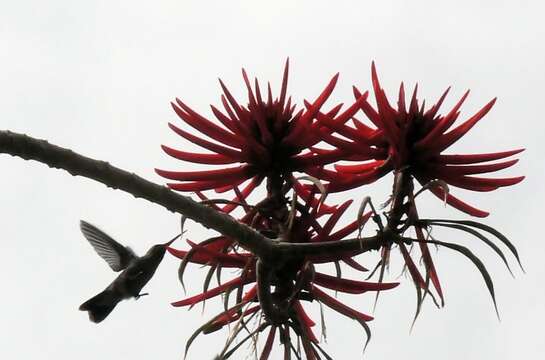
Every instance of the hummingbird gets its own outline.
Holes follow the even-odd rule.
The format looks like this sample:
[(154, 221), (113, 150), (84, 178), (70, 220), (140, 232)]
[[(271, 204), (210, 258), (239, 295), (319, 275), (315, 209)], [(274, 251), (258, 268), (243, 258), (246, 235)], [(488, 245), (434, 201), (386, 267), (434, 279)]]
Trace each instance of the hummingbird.
[(85, 302), (78, 309), (82, 311), (88, 311), (89, 319), (95, 323), (99, 323), (106, 318), (120, 301), (133, 297), (137, 299), (148, 293), (139, 293), (152, 277), (163, 258), (167, 247), (181, 235), (178, 235), (171, 240), (163, 244), (157, 244), (151, 247), (144, 256), (138, 257), (130, 247), (125, 247), (108, 235), (93, 225), (82, 220), (80, 220), (80, 228), (84, 236), (101, 258), (105, 260), (113, 271), (118, 272), (122, 271), (105, 290)]

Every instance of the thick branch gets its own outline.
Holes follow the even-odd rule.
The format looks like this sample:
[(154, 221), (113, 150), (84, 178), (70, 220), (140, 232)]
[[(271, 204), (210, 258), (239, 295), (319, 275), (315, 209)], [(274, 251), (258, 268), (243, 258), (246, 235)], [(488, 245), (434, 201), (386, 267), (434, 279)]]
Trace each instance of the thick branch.
[(155, 184), (136, 175), (115, 167), (106, 162), (92, 159), (78, 154), (72, 151), (29, 136), (8, 131), (0, 131), (0, 153), (5, 153), (20, 157), (26, 160), (35, 160), (46, 164), (51, 167), (65, 170), (75, 176), (79, 175), (99, 182), (109, 187), (127, 192), (138, 198), (142, 198), (162, 206), (168, 210), (182, 214), (206, 227), (211, 228), (226, 236), (233, 238), (242, 246), (261, 258), (272, 260), (267, 262), (274, 264), (277, 260), (279, 267), (281, 262), (293, 257), (300, 257), (316, 255), (333, 254), (345, 257), (348, 252), (354, 255), (378, 248), (386, 241), (394, 241), (393, 236), (385, 234), (367, 238), (311, 244), (278, 242), (267, 238), (251, 228), (239, 222), (227, 215), (194, 201), (188, 197), (180, 195), (166, 187)]
[(381, 246), (387, 243), (398, 242), (404, 240), (400, 236), (392, 232), (386, 232), (372, 237), (347, 239), (340, 241), (332, 241), (313, 243), (297, 243), (275, 242), (272, 249), (276, 256), (283, 258), (291, 256), (294, 257), (319, 256), (327, 255), (332, 258), (336, 255), (339, 261), (348, 255), (351, 257), (372, 250), (379, 250)]
[(5, 153), (20, 157), (26, 160), (35, 160), (46, 164), (50, 167), (65, 170), (74, 176), (78, 175), (100, 182), (109, 187), (127, 192), (138, 198), (142, 198), (162, 206), (170, 211), (180, 213), (197, 222), (222, 234), (235, 239), (244, 247), (261, 257), (269, 253), (272, 241), (249, 227), (240, 223), (231, 217), (194, 201), (188, 197), (180, 195), (166, 187), (155, 184), (136, 175), (115, 167), (106, 162), (92, 159), (78, 154), (72, 151), (29, 136), (8, 131), (0, 131), (0, 153)]

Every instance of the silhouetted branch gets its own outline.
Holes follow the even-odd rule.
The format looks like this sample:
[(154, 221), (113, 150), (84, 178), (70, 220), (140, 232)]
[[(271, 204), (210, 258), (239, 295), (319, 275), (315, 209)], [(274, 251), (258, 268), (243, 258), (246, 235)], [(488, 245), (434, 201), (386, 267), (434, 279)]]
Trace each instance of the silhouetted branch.
[(243, 247), (275, 266), (277, 261), (285, 261), (289, 258), (310, 255), (331, 254), (362, 253), (369, 250), (378, 248), (385, 241), (384, 235), (347, 241), (325, 242), (317, 244), (287, 243), (267, 238), (256, 231), (227, 215), (179, 194), (164, 186), (158, 185), (142, 178), (137, 175), (118, 168), (106, 162), (83, 156), (71, 150), (51, 144), (44, 140), (36, 139), (23, 134), (14, 133), (9, 131), (0, 131), (0, 153), (5, 153), (28, 160), (33, 160), (46, 164), (50, 167), (64, 170), (75, 176), (82, 176), (99, 182), (109, 187), (127, 192), (138, 198), (142, 198), (159, 205), (170, 211), (182, 214), (208, 228), (214, 229), (224, 235), (234, 239)]
[(114, 189), (118, 189), (131, 194), (137, 198), (142, 198), (162, 206), (170, 211), (180, 213), (208, 228), (211, 228), (225, 235), (236, 239), (243, 247), (247, 248), (259, 256), (266, 254), (269, 250), (271, 241), (251, 228), (240, 223), (231, 217), (194, 201), (188, 197), (176, 193), (165, 186), (158, 185), (142, 178), (137, 175), (118, 168), (108, 163), (83, 156), (71, 150), (51, 144), (44, 140), (36, 139), (23, 134), (19, 134), (8, 131), (0, 131), (0, 153), (6, 153), (28, 160), (35, 160), (54, 168), (62, 169), (74, 176), (81, 176), (92, 179)]

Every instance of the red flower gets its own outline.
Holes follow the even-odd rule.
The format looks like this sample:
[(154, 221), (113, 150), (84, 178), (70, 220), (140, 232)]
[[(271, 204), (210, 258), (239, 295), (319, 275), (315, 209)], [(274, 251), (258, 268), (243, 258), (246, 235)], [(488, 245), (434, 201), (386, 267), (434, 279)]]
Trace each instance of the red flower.
[[(357, 321), (369, 332), (366, 322), (372, 320), (371, 316), (356, 311), (324, 292), (323, 288), (351, 294), (359, 294), (370, 291), (380, 291), (395, 288), (399, 283), (377, 283), (353, 280), (329, 275), (316, 271), (314, 264), (341, 261), (360, 271), (367, 271), (352, 258), (354, 254), (345, 254), (334, 256), (326, 254), (322, 255), (288, 261), (280, 270), (276, 269), (270, 276), (273, 289), (271, 296), (277, 304), (285, 304), (289, 321), (277, 323), (266, 317), (267, 321), (254, 330), (259, 333), (270, 327), (268, 338), (260, 359), (267, 359), (277, 330), (283, 340), (291, 332), (301, 339), (307, 358), (314, 358), (314, 352), (322, 351), (312, 329), (316, 325), (306, 312), (302, 304), (306, 301), (317, 301), (338, 312)], [(248, 322), (250, 318), (256, 314), (264, 312), (262, 298), (258, 301), (257, 259), (254, 255), (237, 247), (235, 242), (221, 235), (196, 244), (188, 240), (191, 250), (187, 251), (167, 248), (171, 254), (183, 260), (184, 266), (188, 263), (202, 264), (211, 267), (207, 279), (223, 268), (240, 268), (240, 275), (211, 289), (207, 289), (210, 281), (206, 282), (204, 292), (172, 303), (173, 307), (192, 306), (207, 299), (223, 294), (227, 305), (230, 298), (235, 297), (235, 304), (229, 307), (198, 330), (196, 334), (213, 332), (228, 324), (240, 321)], [(341, 216), (348, 208), (352, 201), (347, 201), (336, 209), (321, 226), (315, 219), (316, 208), (310, 204), (307, 215), (299, 215), (293, 219), (287, 240), (306, 243), (310, 242), (339, 241), (356, 230), (359, 226), (356, 221), (333, 233), (333, 229)], [(263, 231), (267, 225), (265, 218), (262, 223), (254, 224), (257, 229)], [(240, 220), (247, 223), (249, 217)], [(370, 218), (368, 213), (363, 220)]]
[[(219, 123), (207, 119), (196, 112), (179, 99), (171, 105), (179, 117), (186, 123), (209, 138), (207, 139), (192, 134), (173, 124), (169, 124), (170, 128), (183, 138), (209, 151), (209, 153), (193, 153), (162, 146), (163, 150), (172, 157), (189, 162), (213, 165), (229, 165), (239, 163), (243, 165), (213, 170), (195, 171), (168, 171), (155, 169), (159, 175), (179, 182), (167, 184), (171, 189), (183, 191), (200, 191), (214, 189), (218, 191), (229, 190), (252, 178), (239, 197), (245, 197), (266, 178), (275, 178), (288, 179), (293, 171), (305, 172), (307, 168), (323, 166), (343, 158), (345, 152), (338, 150), (324, 150), (318, 154), (308, 149), (322, 140), (315, 119), (316, 115), (333, 90), (339, 74), (334, 76), (316, 100), (306, 109), (294, 113), (295, 105), (286, 97), (288, 78), (288, 62), (286, 62), (279, 98), (273, 99), (270, 83), (267, 89), (267, 100), (264, 100), (257, 79), (253, 90), (245, 70), (241, 71), (248, 90), (249, 104), (245, 107), (238, 103), (220, 79), (220, 83), (224, 93), (221, 97), (224, 112), (211, 105), (212, 110)], [(350, 118), (359, 108), (359, 103), (345, 111), (344, 116)], [(339, 106), (333, 113), (327, 115), (334, 115), (340, 110)]]
[[(410, 103), (406, 104), (404, 86), (400, 86), (397, 109), (391, 106), (381, 86), (373, 62), (372, 69), (372, 80), (377, 106), (376, 110), (366, 101), (361, 102), (363, 111), (376, 128), (370, 128), (353, 118), (355, 129), (340, 121), (332, 121), (325, 117), (319, 118), (321, 123), (333, 129), (351, 141), (335, 139), (324, 139), (340, 149), (350, 150), (354, 154), (360, 153), (367, 155), (374, 151), (372, 161), (356, 165), (334, 165), (338, 173), (331, 172), (331, 178), (339, 180), (329, 187), (329, 191), (340, 191), (373, 181), (393, 170), (405, 169), (423, 185), (435, 179), (441, 180), (453, 186), (475, 191), (489, 191), (519, 183), (525, 177), (499, 178), (486, 178), (473, 175), (493, 172), (507, 168), (515, 164), (518, 160), (481, 164), (509, 157), (523, 151), (523, 149), (483, 154), (452, 155), (442, 153), (463, 136), (489, 112), (497, 99), (492, 100), (474, 115), (460, 125), (451, 129), (459, 115), (459, 110), (469, 92), (465, 93), (455, 106), (445, 115), (440, 115), (438, 111), (450, 88), (445, 91), (436, 103), (427, 110), (423, 101), (420, 106), (417, 99), (417, 87), (415, 87)], [(437, 187), (431, 187), (431, 191), (442, 199), (446, 196), (447, 203), (456, 208), (473, 216), (484, 217), (488, 215), (486, 211), (479, 210)], [(354, 174), (353, 178), (343, 180), (342, 174)], [(354, 87), (355, 98), (361, 98), (360, 92)]]

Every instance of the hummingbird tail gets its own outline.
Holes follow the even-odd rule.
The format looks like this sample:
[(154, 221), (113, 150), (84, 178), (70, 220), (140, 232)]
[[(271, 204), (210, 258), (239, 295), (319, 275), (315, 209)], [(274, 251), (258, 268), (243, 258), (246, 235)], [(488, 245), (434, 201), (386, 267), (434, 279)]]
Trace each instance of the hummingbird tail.
[(111, 312), (115, 307), (120, 300), (119, 296), (111, 290), (106, 289), (97, 295), (83, 303), (79, 308), (80, 311), (88, 311), (89, 319), (95, 323), (99, 323), (105, 319)]

